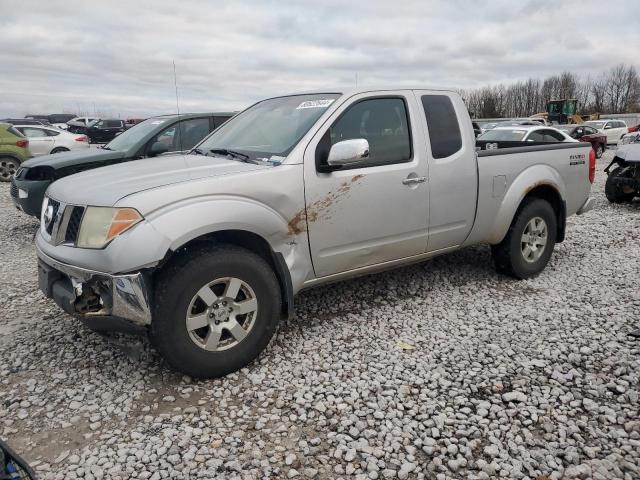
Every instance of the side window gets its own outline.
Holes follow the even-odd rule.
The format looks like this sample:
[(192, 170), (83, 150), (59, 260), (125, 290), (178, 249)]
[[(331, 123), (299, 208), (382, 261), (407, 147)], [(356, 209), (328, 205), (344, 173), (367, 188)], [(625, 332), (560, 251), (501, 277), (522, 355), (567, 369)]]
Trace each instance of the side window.
[(45, 132), (41, 129), (32, 127), (25, 127), (22, 129), (22, 133), (28, 138), (34, 138), (45, 137), (47, 136)]
[(537, 131), (533, 131), (528, 135), (527, 139), (527, 142), (544, 142), (544, 135), (542, 130), (535, 130)]
[(217, 128), (228, 120), (231, 117), (219, 116), (215, 116), (214, 119), (214, 128)]
[(109, 120), (105, 121), (105, 127), (108, 128), (117, 128), (122, 126), (122, 121), (114, 120)]
[(61, 132), (53, 130), (47, 130), (49, 129), (43, 131), (48, 135), (46, 136), (56, 136), (60, 134)]
[(458, 151), (462, 148), (462, 143), (461, 134), (458, 121), (453, 104), (448, 96), (444, 95), (423, 95), (421, 98), (428, 128), (432, 154), (435, 159), (445, 158), (450, 156)]
[(177, 140), (178, 135), (177, 132), (179, 124), (175, 123), (162, 131), (153, 138), (148, 144), (149, 147), (155, 143), (158, 142), (165, 144), (167, 147), (169, 152), (177, 151), (179, 150), (178, 146), (179, 144)]
[(546, 142), (555, 142), (560, 141), (560, 142), (564, 141), (564, 137), (558, 132), (551, 130), (545, 130), (544, 133), (544, 137)]
[(369, 143), (369, 158), (361, 166), (372, 166), (405, 162), (411, 160), (412, 152), (408, 118), (404, 100), (399, 98), (377, 98), (360, 101), (349, 107), (331, 127), (329, 133), (331, 146), (341, 141), (353, 139), (366, 139)]
[(184, 120), (180, 122), (180, 127), (181, 145), (178, 145), (178, 150), (188, 150), (194, 147), (198, 143), (207, 135), (210, 133), (209, 118), (193, 118), (195, 119)]

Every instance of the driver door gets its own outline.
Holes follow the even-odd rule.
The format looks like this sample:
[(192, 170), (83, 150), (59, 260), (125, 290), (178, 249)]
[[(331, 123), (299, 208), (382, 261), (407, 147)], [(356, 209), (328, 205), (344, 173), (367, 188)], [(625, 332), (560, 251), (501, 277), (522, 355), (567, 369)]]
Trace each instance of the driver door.
[[(354, 96), (341, 106), (318, 132), (305, 151), (304, 172), (307, 227), (313, 265), (317, 278), (425, 253), (427, 245), (429, 205), (426, 150), (423, 136), (412, 131), (412, 125), (419, 125), (415, 100), (411, 93), (403, 91), (381, 95), (363, 94)], [(333, 170), (325, 163), (331, 146), (348, 139), (366, 139), (369, 144), (369, 157), (359, 164)]]

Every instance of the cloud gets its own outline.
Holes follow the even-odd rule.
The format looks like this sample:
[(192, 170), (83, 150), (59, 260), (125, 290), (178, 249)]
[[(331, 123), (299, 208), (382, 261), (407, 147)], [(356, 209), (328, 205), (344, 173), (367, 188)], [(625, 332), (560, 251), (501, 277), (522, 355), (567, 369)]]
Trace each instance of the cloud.
[(564, 70), (594, 75), (620, 62), (638, 65), (638, 32), (635, 17), (623, 14), (634, 10), (635, 0), (620, 1), (604, 9), (598, 2), (532, 0), (527, 2), (455, 0), (436, 2), (411, 0), (396, 2), (367, 0), (308, 2), (253, 1), (218, 2), (142, 0), (131, 2), (104, 0), (100, 2), (23, 0), (20, 8), (4, 8), (0, 24), (0, 116), (66, 111), (93, 113), (94, 109), (105, 115), (149, 115), (176, 111), (172, 61), (176, 64), (181, 111), (238, 110), (265, 96), (303, 90), (353, 86), (357, 74), (360, 85), (431, 85), (464, 88), (554, 74)]

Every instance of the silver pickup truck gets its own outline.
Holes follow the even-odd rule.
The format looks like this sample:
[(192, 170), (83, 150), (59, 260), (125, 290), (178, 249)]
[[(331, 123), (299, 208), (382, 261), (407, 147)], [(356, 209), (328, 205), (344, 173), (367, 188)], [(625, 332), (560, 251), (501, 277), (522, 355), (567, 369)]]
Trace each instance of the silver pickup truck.
[(173, 368), (196, 377), (220, 376), (245, 366), (267, 346), (280, 319), (293, 313), (295, 295), (303, 289), (431, 258), (478, 242), (490, 244), (497, 271), (522, 279), (536, 275), (545, 267), (557, 242), (563, 241), (567, 216), (587, 212), (594, 202), (589, 197), (596, 159), (589, 143), (563, 143), (477, 151), (471, 121), (461, 98), (452, 91), (423, 89), (401, 90), (357, 90), (283, 96), (258, 102), (219, 127), (187, 155), (164, 156), (105, 167), (64, 178), (50, 185), (42, 209), (41, 227), (36, 237), (40, 289), (63, 309), (99, 329), (137, 328), (149, 331), (153, 343)]

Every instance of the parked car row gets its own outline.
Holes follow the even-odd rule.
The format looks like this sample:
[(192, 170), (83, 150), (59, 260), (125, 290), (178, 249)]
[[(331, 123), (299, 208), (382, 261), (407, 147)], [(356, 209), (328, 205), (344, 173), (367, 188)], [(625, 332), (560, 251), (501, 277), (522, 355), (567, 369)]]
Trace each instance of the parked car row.
[(35, 158), (25, 162), (21, 165), (12, 182), (11, 193), (15, 206), (29, 215), (40, 216), (44, 192), (53, 181), (83, 171), (109, 165), (145, 158), (152, 158), (171, 153), (187, 152), (209, 134), (231, 117), (234, 113), (220, 112), (158, 116), (148, 119), (126, 130), (101, 148), (87, 149), (80, 152), (67, 152)]

